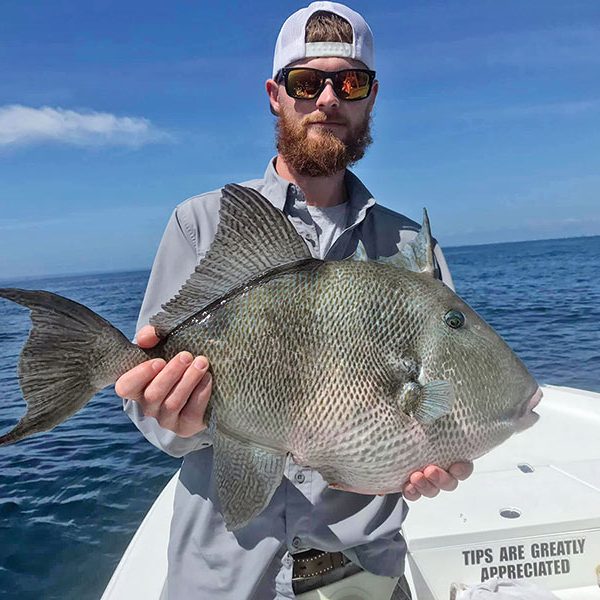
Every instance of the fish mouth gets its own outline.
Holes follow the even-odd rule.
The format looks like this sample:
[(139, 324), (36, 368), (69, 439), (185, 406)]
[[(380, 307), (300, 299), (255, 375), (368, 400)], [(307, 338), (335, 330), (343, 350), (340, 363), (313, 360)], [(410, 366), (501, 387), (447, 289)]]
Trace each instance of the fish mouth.
[(539, 420), (539, 415), (534, 410), (540, 402), (543, 396), (543, 391), (539, 387), (523, 406), (521, 413), (516, 422), (516, 431), (519, 432), (526, 430), (535, 424)]
[(543, 396), (543, 392), (539, 386), (536, 391), (530, 399), (527, 406), (527, 410), (529, 411), (533, 411), (537, 406), (540, 402)]

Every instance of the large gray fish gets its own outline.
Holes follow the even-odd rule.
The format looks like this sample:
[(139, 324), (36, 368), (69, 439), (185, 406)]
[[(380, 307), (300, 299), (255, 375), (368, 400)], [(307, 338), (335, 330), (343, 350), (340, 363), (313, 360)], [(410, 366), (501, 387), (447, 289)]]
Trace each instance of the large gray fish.
[(50, 292), (0, 289), (1, 296), (30, 308), (33, 326), (20, 359), (19, 378), (28, 411), (14, 429), (0, 438), (3, 445), (58, 425), (126, 371), (150, 357), (171, 358), (183, 350), (209, 357), (214, 385), (207, 415), (214, 446), (214, 472), (225, 521), (230, 530), (242, 527), (265, 508), (282, 479), (286, 455), (319, 471), (328, 483), (342, 489), (377, 494), (399, 491), (412, 472), (431, 463), (446, 467), (457, 461), (477, 458), (538, 418), (532, 411), (542, 395), (536, 382), (501, 338), (450, 289), (434, 277), (432, 242), (427, 219), (415, 241), (389, 260), (368, 261), (360, 247), (352, 260), (326, 262), (314, 259), (288, 219), (256, 191), (233, 185), (224, 187), (217, 234), (209, 252), (180, 291), (152, 320), (162, 341), (151, 351), (142, 351), (106, 321), (85, 307)]

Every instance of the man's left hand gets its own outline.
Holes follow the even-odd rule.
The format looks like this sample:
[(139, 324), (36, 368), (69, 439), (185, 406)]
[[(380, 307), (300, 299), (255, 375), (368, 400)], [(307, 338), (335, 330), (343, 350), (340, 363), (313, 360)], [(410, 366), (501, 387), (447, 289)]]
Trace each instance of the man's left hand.
[(453, 491), (457, 486), (459, 480), (464, 480), (472, 474), (473, 470), (473, 462), (460, 462), (451, 465), (447, 472), (436, 465), (429, 465), (421, 471), (417, 471), (412, 474), (403, 489), (403, 494), (406, 499), (412, 501), (418, 500), (421, 496), (434, 497), (442, 490), (447, 491)]

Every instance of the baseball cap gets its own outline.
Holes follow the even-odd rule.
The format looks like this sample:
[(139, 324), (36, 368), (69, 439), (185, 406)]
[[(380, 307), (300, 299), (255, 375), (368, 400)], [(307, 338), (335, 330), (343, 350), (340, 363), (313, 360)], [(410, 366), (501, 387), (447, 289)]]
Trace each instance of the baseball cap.
[[(284, 23), (279, 33), (275, 47), (273, 67), (273, 78), (284, 67), (295, 61), (305, 58), (314, 57), (345, 57), (355, 59), (364, 63), (368, 69), (375, 70), (373, 40), (373, 34), (367, 23), (361, 15), (343, 4), (327, 1), (317, 1), (291, 15)], [(338, 15), (350, 23), (353, 33), (353, 43), (335, 42), (305, 42), (306, 23), (314, 13), (319, 11), (325, 11)]]

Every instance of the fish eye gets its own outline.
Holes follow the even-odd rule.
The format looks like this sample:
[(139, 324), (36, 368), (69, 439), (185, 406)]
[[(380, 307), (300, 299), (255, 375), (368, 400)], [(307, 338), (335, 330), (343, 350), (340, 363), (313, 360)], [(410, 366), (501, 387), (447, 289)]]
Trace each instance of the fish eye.
[(454, 329), (458, 329), (464, 326), (465, 322), (465, 317), (463, 313), (457, 310), (450, 310), (445, 314), (444, 319), (445, 323), (450, 327)]

